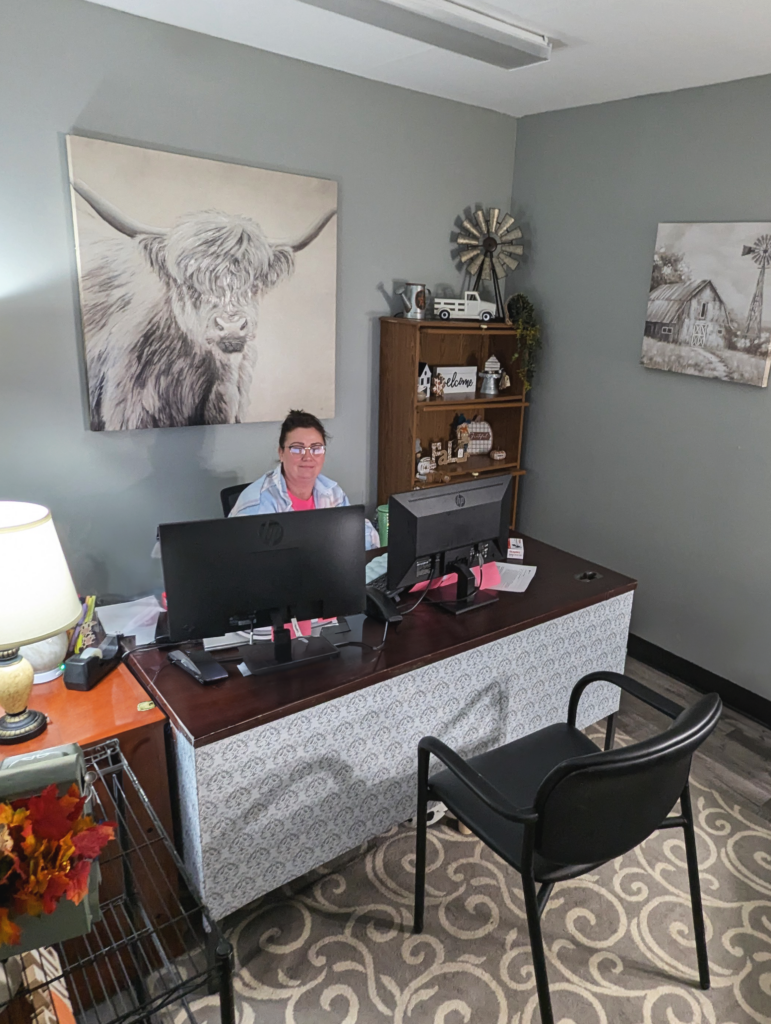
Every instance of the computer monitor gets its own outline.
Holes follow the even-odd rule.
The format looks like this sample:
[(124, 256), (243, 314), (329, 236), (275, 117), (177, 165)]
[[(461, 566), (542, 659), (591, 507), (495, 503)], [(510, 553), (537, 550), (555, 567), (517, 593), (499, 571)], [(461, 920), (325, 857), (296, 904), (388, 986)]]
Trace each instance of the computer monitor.
[(298, 659), (307, 662), (337, 655), (337, 650), (322, 637), (293, 642), (283, 625), (294, 617), (300, 620), (358, 614), (365, 610), (364, 506), (351, 506), (328, 509), (167, 524), (158, 527), (168, 612), (168, 634), (171, 642), (197, 640), (237, 630), (268, 626), (274, 627), (274, 643), (251, 644), (247, 663), (254, 673), (258, 661), (266, 662), (263, 670), (285, 667)]
[(469, 481), (411, 491), (391, 496), (389, 503), (389, 531), (387, 589), (392, 592), (454, 572), (458, 573), (457, 592), (454, 599), (437, 589), (437, 601), (447, 610), (459, 613), (491, 603), (498, 598), (493, 592), (477, 590), (471, 568), (495, 560), (505, 561), (512, 503), (512, 477), (507, 474), (483, 477)]

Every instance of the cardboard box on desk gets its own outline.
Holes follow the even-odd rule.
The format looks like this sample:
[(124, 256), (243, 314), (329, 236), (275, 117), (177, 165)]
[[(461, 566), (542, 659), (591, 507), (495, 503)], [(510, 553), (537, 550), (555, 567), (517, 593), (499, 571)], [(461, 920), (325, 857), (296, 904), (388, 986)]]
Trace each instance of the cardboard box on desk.
[[(56, 784), (60, 795), (65, 794), (74, 782), (82, 794), (85, 790), (85, 759), (80, 745), (72, 743), (9, 757), (0, 762), (0, 801), (9, 802), (39, 794), (50, 784)], [(95, 859), (89, 874), (89, 892), (77, 907), (71, 900), (62, 898), (53, 913), (36, 917), (24, 914), (14, 919), (21, 930), (21, 942), (17, 945), (6, 947), (10, 954), (16, 954), (63, 941), (84, 934), (90, 930), (94, 922), (101, 920), (99, 901), (99, 886), (101, 875), (99, 864)], [(87, 814), (91, 812), (92, 800), (88, 798), (84, 809)]]

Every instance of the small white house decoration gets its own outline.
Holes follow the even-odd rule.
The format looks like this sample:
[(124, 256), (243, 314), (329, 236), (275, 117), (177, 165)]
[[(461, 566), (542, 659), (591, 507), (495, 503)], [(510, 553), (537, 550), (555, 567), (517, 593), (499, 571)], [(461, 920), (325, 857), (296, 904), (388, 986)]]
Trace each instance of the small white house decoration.
[(429, 399), (431, 392), (431, 388), (432, 376), (430, 368), (426, 363), (421, 362), (419, 365), (419, 374), (417, 388), (417, 394), (420, 399)]

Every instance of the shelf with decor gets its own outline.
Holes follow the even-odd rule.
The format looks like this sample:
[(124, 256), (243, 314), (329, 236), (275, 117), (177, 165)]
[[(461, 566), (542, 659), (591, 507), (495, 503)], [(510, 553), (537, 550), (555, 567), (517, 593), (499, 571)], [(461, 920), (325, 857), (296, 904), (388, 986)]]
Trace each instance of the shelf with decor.
[(512, 397), (505, 395), (476, 397), (468, 398), (438, 398), (424, 399), (416, 398), (416, 407), (420, 412), (435, 411), (446, 409), (460, 410), (469, 409), (476, 409), (509, 407), (514, 408), (530, 404), (520, 397)]
[[(519, 375), (519, 328), (504, 324), (483, 324), (472, 321), (416, 320), (398, 317), (382, 317), (380, 323), (380, 382), (378, 504), (386, 503), (391, 494), (498, 473), (510, 473), (513, 483), (512, 527), (515, 523), (519, 482), (525, 473), (521, 460), (525, 410), (528, 406), (525, 385)], [(492, 449), (505, 451), (505, 457), (496, 461), (487, 454), (468, 454), (465, 461), (441, 465), (425, 479), (418, 478), (416, 441), (424, 455), (429, 455), (432, 443), (456, 441), (454, 425), (460, 413), (469, 421), (478, 415), (492, 433)], [(418, 380), (421, 366), (468, 367), (478, 387), (474, 394), (418, 397)], [(510, 382), (498, 395), (480, 394), (478, 375), (492, 355), (497, 357)]]
[[(472, 457), (478, 460), (475, 468), (467, 470), (461, 469), (454, 466), (442, 467), (450, 478), (450, 482), (457, 482), (474, 479), (484, 475), (508, 472), (515, 478), (515, 491), (518, 478), (525, 474), (524, 470), (510, 464), (486, 460), (486, 465), (480, 465), (481, 457)], [(442, 481), (432, 482), (423, 482), (416, 479), (413, 490), (423, 489), (442, 485)]]

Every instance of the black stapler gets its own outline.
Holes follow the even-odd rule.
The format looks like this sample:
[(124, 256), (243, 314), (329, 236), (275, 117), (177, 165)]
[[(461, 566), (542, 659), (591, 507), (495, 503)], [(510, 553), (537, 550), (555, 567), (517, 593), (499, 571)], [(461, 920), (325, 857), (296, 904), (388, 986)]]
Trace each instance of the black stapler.
[(174, 650), (168, 654), (168, 661), (182, 669), (194, 678), (200, 684), (205, 685), (227, 679), (228, 671), (207, 652), (203, 650), (192, 650), (188, 651)]

